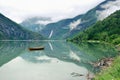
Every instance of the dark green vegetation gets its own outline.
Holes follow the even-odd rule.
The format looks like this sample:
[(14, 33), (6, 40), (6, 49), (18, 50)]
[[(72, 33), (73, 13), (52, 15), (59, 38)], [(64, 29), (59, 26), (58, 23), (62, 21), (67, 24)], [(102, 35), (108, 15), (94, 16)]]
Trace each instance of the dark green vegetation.
[(14, 22), (9, 19), (1, 14), (0, 15), (0, 40), (37, 40), (35, 39), (39, 40), (44, 38), (39, 34), (29, 31), (21, 27), (21, 26)]
[(78, 35), (71, 40), (71, 41), (75, 42), (79, 42), (83, 41), (81, 42), (88, 41), (97, 41), (110, 43), (116, 45), (120, 43), (120, 11), (117, 11), (102, 21), (97, 22), (96, 24), (86, 30), (82, 31), (84, 32), (79, 33), (79, 35)]

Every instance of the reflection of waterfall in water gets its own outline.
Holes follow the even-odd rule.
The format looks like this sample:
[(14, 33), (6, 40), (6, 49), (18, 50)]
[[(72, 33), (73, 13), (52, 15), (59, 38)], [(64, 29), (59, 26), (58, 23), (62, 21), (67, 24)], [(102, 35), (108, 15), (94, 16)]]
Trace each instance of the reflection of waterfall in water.
[[(9, 80), (7, 79), (14, 80), (21, 80), (26, 78), (26, 80), (57, 80), (55, 79), (62, 80), (87, 80), (86, 75), (89, 73), (87, 72), (92, 73), (96, 72), (96, 69), (92, 69), (95, 67), (89, 63), (92, 63), (96, 62), (99, 60), (103, 58), (109, 57), (113, 57), (117, 55), (112, 47), (107, 45), (99, 44), (84, 44), (82, 43), (78, 46), (74, 44), (70, 43), (66, 43), (65, 41), (52, 41), (46, 42), (48, 41), (38, 42), (40, 41), (36, 42), (32, 41), (34, 42), (0, 42), (0, 80)], [(45, 48), (45, 50), (39, 51), (28, 51), (28, 48), (31, 47), (38, 47), (40, 46), (44, 46)]]
[(49, 45), (51, 50), (53, 50), (52, 44), (49, 42), (48, 43)]

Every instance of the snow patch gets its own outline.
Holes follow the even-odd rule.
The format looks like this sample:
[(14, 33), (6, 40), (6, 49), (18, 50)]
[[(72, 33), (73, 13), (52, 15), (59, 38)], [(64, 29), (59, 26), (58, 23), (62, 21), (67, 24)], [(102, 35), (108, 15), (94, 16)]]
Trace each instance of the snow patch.
[(70, 31), (74, 29), (81, 23), (81, 19), (78, 20), (70, 23), (69, 28), (70, 26)]
[(102, 8), (106, 10), (99, 11), (99, 10), (95, 12), (98, 14), (98, 20), (102, 20), (107, 17), (111, 14), (115, 12), (116, 10), (120, 10), (120, 0), (115, 0), (117, 1), (109, 1), (107, 4), (101, 5), (101, 9)]

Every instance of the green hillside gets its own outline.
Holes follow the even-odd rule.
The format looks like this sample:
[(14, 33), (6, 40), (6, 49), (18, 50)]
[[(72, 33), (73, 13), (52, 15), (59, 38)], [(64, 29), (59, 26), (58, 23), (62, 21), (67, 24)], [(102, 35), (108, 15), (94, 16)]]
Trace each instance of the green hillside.
[(120, 10), (118, 11), (117, 11), (102, 21), (99, 21), (94, 25), (86, 30), (84, 30), (84, 31), (80, 33), (70, 41), (74, 42), (78, 42), (91, 41), (95, 41), (106, 42), (111, 43), (116, 45), (120, 43)]
[(39, 34), (25, 29), (21, 26), (8, 18), (1, 14), (0, 15), (0, 40), (38, 40), (45, 39)]
[[(117, 11), (102, 21), (100, 21), (95, 24), (89, 28), (80, 33), (70, 40), (71, 41), (75, 43), (86, 42), (103, 42), (107, 43), (105, 42), (110, 43), (116, 45), (120, 45), (120, 10), (118, 11)], [(111, 66), (105, 70), (103, 70), (99, 73), (96, 76), (94, 80), (111, 80), (109, 79), (115, 80), (119, 80), (120, 78), (119, 79), (120, 73), (119, 75), (120, 67), (119, 63), (120, 61), (120, 56), (116, 58), (115, 58)]]

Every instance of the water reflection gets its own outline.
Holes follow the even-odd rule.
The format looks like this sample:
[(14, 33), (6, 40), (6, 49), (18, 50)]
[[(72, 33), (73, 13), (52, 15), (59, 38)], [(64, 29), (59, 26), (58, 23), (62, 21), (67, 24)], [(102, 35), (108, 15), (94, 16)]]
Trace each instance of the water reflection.
[[(94, 62), (95, 62), (103, 58), (109, 57), (113, 57), (117, 55), (114, 49), (110, 46), (101, 44), (97, 44), (83, 43), (79, 44), (79, 46), (71, 43), (67, 43), (64, 41), (57, 41), (41, 42), (37, 41), (39, 42), (0, 42), (0, 80), (23, 80), (21, 79), (30, 80), (87, 80), (87, 79), (86, 75), (89, 73), (94, 73), (97, 71), (93, 68), (95, 67), (89, 63)], [(40, 46), (44, 46), (45, 48), (45, 50), (41, 51), (28, 51), (28, 48), (31, 47), (37, 47)]]
[[(92, 63), (97, 62), (99, 60), (104, 59), (102, 58), (113, 57), (117, 55), (117, 54), (114, 48), (111, 46), (103, 44), (99, 44), (83, 43), (79, 44), (79, 46), (72, 43), (68, 43), (59, 41), (57, 42), (46, 42), (48, 43), (44, 44), (45, 48), (45, 50), (40, 52), (32, 52), (25, 54), (22, 55), (22, 58), (28, 61), (36, 63), (43, 63), (47, 62), (48, 63), (53, 62), (48, 58), (56, 58), (61, 61), (72, 63), (76, 64), (76, 65), (81, 67), (81, 66), (86, 68), (90, 71), (92, 72), (96, 72), (98, 70), (93, 70), (94, 66), (89, 63)], [(56, 62), (58, 62), (57, 60)]]
[(35, 41), (37, 42), (30, 41), (26, 42), (22, 41), (24, 42), (20, 41), (9, 41), (11, 42), (7, 41), (0, 41), (0, 66), (1, 66), (6, 63), (15, 58), (21, 54), (22, 54), (28, 51), (28, 47), (35, 46), (39, 46), (43, 44), (43, 42), (42, 42), (37, 41), (39, 42)]

